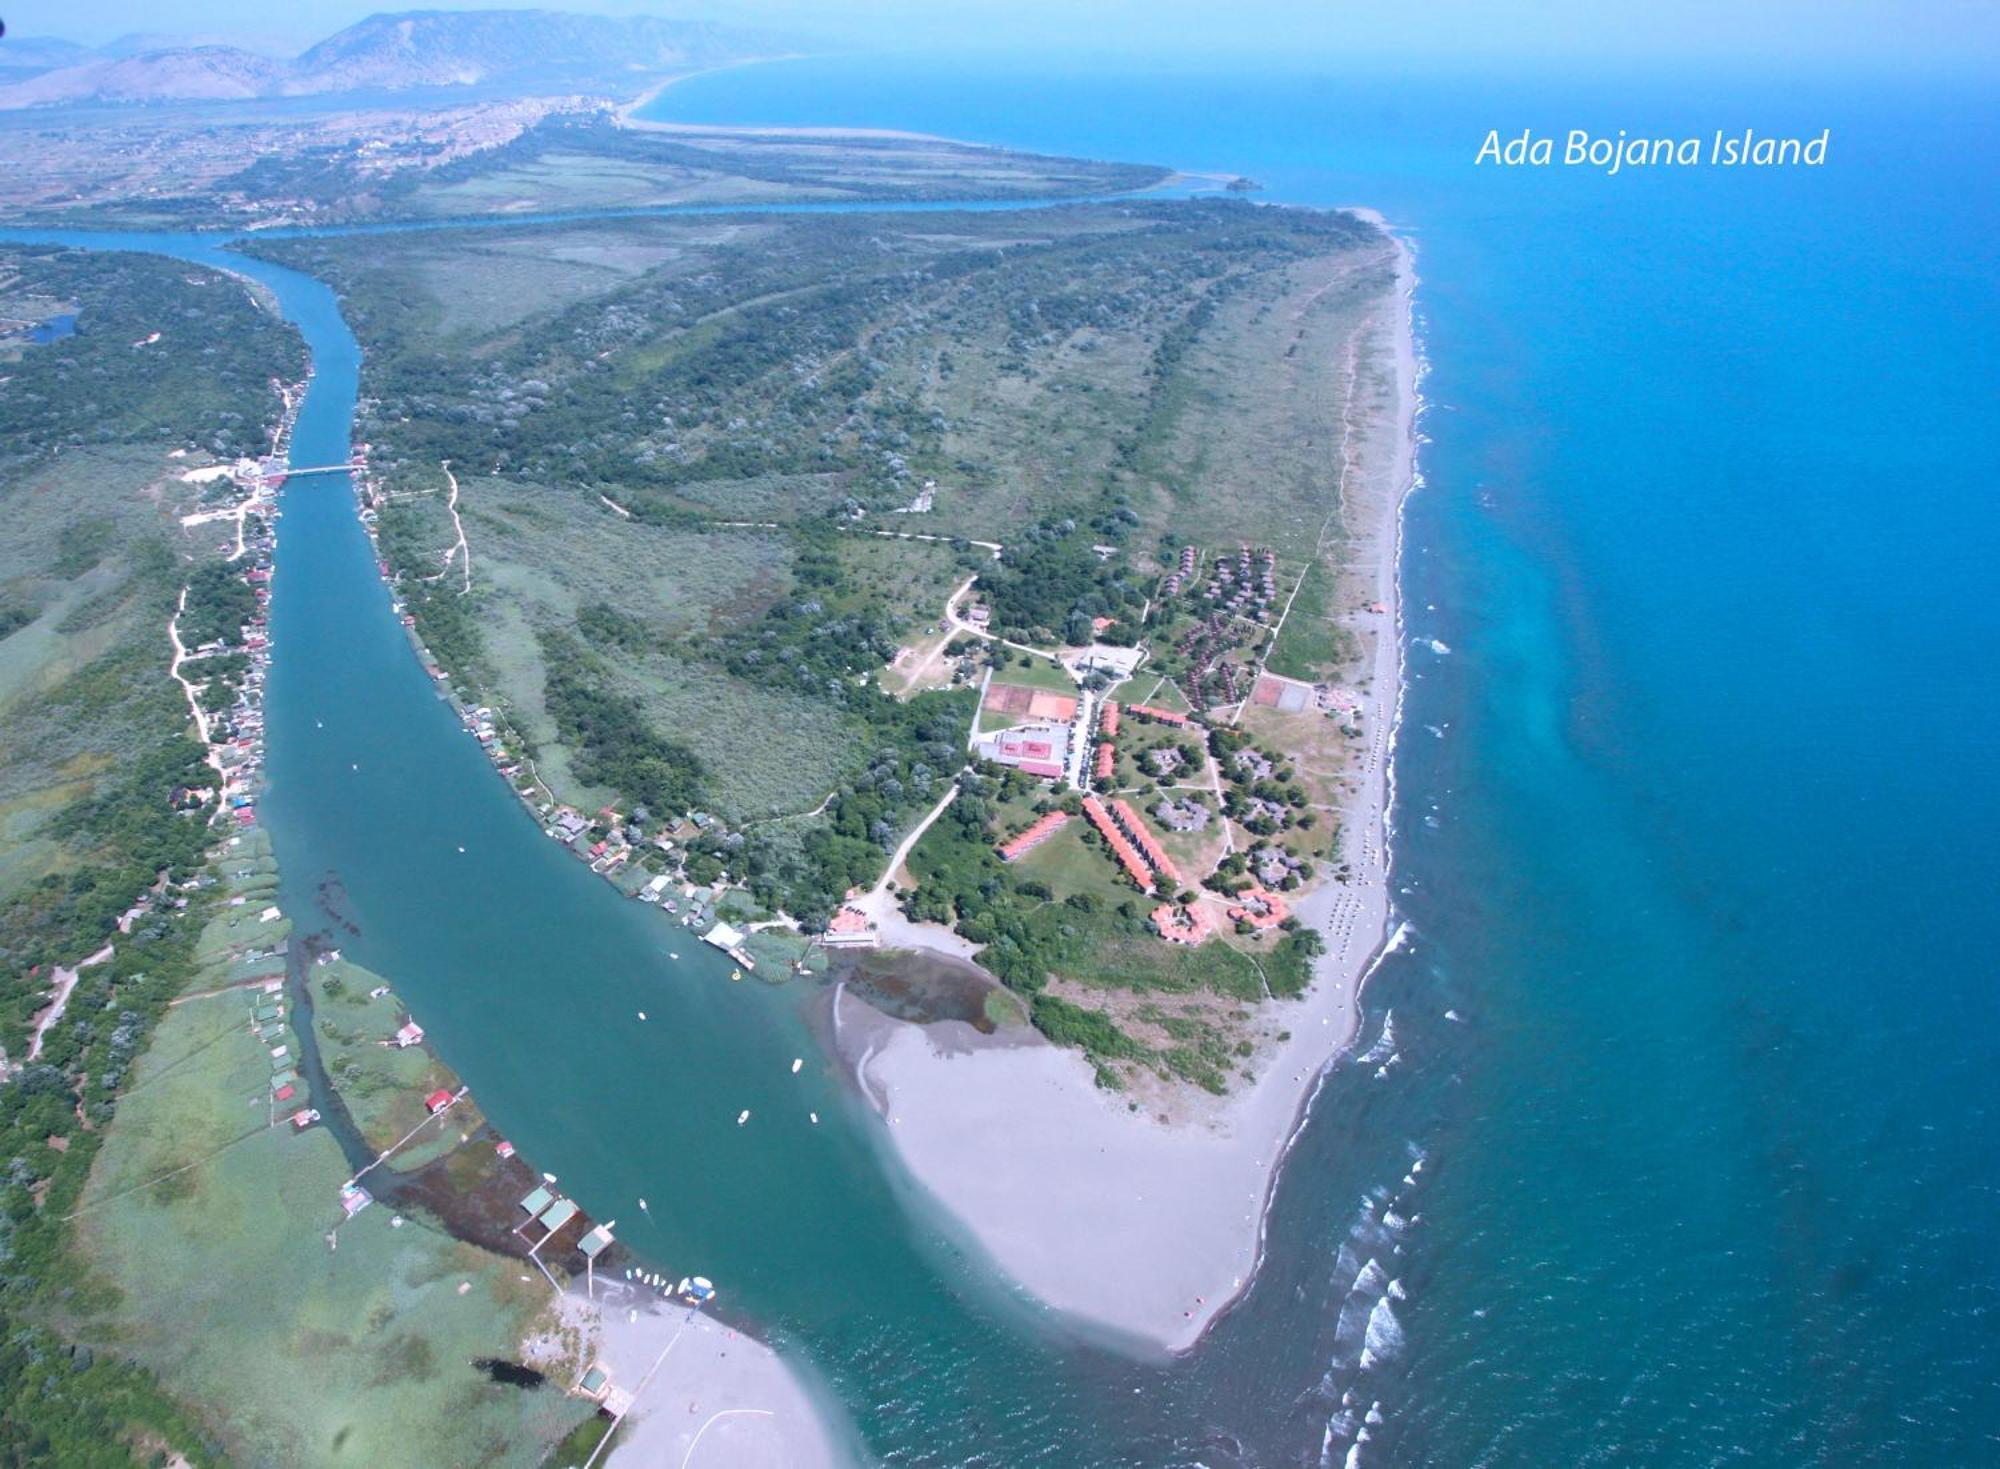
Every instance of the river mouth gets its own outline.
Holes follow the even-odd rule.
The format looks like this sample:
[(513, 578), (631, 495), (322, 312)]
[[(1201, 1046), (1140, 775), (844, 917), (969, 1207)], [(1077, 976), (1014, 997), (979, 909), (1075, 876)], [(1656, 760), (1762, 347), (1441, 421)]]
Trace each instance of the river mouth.
[(967, 960), (923, 951), (891, 949), (849, 951), (835, 955), (828, 969), (828, 980), (840, 985), (875, 1009), (895, 1019), (921, 1025), (944, 1021), (960, 1021), (987, 1035), (998, 1033), (1001, 1018), (1019, 1013), (1018, 1002), (987, 972)]

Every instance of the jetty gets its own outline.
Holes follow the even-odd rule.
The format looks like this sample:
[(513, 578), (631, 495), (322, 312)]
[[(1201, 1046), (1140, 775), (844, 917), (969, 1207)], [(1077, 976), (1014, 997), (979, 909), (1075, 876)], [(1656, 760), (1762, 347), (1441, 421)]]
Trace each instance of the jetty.
[(704, 942), (721, 949), (746, 969), (755, 969), (755, 961), (743, 947), (747, 937), (744, 932), (725, 922), (719, 922), (701, 937)]

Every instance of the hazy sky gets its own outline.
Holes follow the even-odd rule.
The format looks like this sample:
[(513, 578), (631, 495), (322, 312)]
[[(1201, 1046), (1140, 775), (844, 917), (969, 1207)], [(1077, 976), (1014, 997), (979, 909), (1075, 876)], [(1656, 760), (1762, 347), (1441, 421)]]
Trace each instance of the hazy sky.
[[(942, 0), (690, 0), (686, 4), (620, 0), (549, 0), (544, 8), (628, 14), (639, 12), (736, 22), (829, 45), (1082, 50), (1098, 61), (1188, 58), (1212, 51), (1318, 61), (1348, 55), (1449, 59), (1534, 57), (1549, 60), (1615, 58), (1728, 59), (1784, 65), (1826, 62), (1893, 68), (1937, 63), (2000, 71), (2000, 0), (1486, 0)], [(264, 43), (262, 49), (295, 50), (377, 10), (518, 8), (481, 0), (416, 0), (408, 5), (340, 0), (0, 0), (10, 35), (48, 34), (96, 44), (130, 32), (172, 32)]]

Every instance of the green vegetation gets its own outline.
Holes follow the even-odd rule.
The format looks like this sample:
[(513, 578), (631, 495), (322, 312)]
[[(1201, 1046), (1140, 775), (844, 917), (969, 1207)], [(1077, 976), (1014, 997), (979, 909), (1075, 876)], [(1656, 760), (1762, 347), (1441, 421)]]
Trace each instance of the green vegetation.
[(1283, 934), (1274, 948), (1260, 961), (1272, 993), (1281, 998), (1292, 998), (1303, 994), (1311, 982), (1313, 960), (1325, 950), (1324, 940), (1317, 930), (1301, 927)]
[[(0, 405), (0, 600), (7, 632), (0, 649), (0, 1044), (14, 1073), (0, 1097), (0, 1339), (0, 1440), (9, 1464), (219, 1463), (213, 1445), (120, 1342), (79, 1325), (107, 1297), (71, 1251), (72, 1219), (110, 1125), (128, 1096), (131, 1071), (172, 997), (197, 976), (210, 895), (193, 884), (211, 839), (199, 814), (178, 811), (178, 791), (208, 781), (179, 690), (167, 677), (166, 622), (182, 579), (173, 482), (155, 489), (173, 448), (250, 453), (262, 443), (280, 407), (269, 381), (301, 371), (299, 341), (222, 274), (145, 257), (0, 249), (0, 299), (10, 314), (34, 295), (59, 296), (77, 315), (77, 335), (19, 348)], [(114, 940), (104, 960), (81, 967), (61, 1019), (48, 1024), (32, 1061), (32, 1024), (47, 1004), (56, 966), (75, 966)], [(117, 933), (117, 918), (144, 899), (128, 934)], [(231, 597), (216, 583), (218, 613)]]
[(1116, 1059), (1137, 1059), (1147, 1054), (1143, 1048), (1101, 1012), (1087, 1009), (1046, 992), (1033, 995), (1030, 1012), (1033, 1023), (1055, 1044), (1075, 1047), (1099, 1062)]
[(259, 603), (239, 568), (223, 562), (207, 562), (194, 569), (186, 584), (187, 597), (179, 628), (184, 645), (194, 648), (216, 640), (235, 641), (242, 626), (255, 615)]
[[(1018, 831), (1046, 802), (1038, 783), (1014, 772), (966, 776), (963, 794), (918, 843), (907, 863), (918, 885), (902, 902), (909, 917), (954, 925), (960, 934), (984, 945), (979, 962), (1029, 1004), (1030, 1019), (1052, 1040), (1084, 1049), (1098, 1065), (1101, 1081), (1116, 1083), (1118, 1062), (1139, 1065), (1220, 1091), (1223, 1073), (1202, 1059), (1206, 1050), (1232, 1045), (1240, 1029), (1239, 1010), (1264, 996), (1264, 980), (1252, 959), (1219, 941), (1191, 949), (1163, 946), (1145, 920), (1154, 903), (1121, 884), (1097, 836), (1083, 836), (1077, 821), (1016, 865), (1001, 862), (993, 848), (993, 830)], [(1105, 1011), (1120, 996), (1139, 996), (1157, 1007), (1169, 1005), (1176, 1022), (1160, 1045), (1151, 1044)]]
[[(0, 395), (0, 467), (39, 457), (59, 447), (123, 442), (198, 447), (223, 457), (256, 452), (264, 446), (281, 405), (268, 388), (272, 376), (293, 380), (303, 373), (304, 352), (298, 338), (255, 305), (239, 283), (220, 273), (154, 257), (30, 247), (0, 247), (0, 312), (20, 296), (76, 302), (74, 334), (49, 343), (26, 346), (6, 365), (7, 391)], [(109, 550), (112, 524), (101, 520), (74, 528), (61, 540), (56, 574), (68, 579), (75, 555)]]
[(1114, 514), (1108, 527), (1079, 527), (1074, 520), (1047, 521), (1024, 529), (1008, 544), (997, 566), (981, 574), (978, 587), (992, 613), (993, 631), (1025, 641), (1087, 644), (1093, 640), (1092, 618), (1103, 616), (1119, 617), (1129, 626), (1132, 615), (1145, 602), (1146, 588), (1141, 579), (1129, 573), (1129, 564), (1098, 556), (1090, 549), (1094, 534), (1122, 534), (1122, 527), (1130, 522)]
[(579, 778), (589, 784), (614, 787), (631, 802), (657, 812), (677, 813), (694, 807), (699, 797), (702, 765), (688, 748), (661, 737), (647, 724), (636, 700), (609, 692), (592, 679), (590, 656), (572, 640), (547, 639), (547, 702), (564, 740), (578, 752), (574, 767)]
[[(36, 292), (74, 303), (77, 335), (23, 349), (0, 407), (0, 589), (9, 607), (28, 613), (0, 646), (0, 1048), (18, 1057), (28, 1021), (47, 989), (46, 966), (79, 958), (102, 945), (115, 919), (159, 873), (198, 865), (206, 837), (173, 809), (176, 789), (206, 780), (198, 749), (185, 736), (186, 706), (165, 672), (170, 653), (163, 629), (184, 576), (177, 541), (147, 483), (165, 473), (167, 448), (202, 443), (249, 451), (266, 434), (280, 407), (270, 380), (302, 371), (300, 342), (225, 275), (158, 259), (64, 251), (0, 250), (0, 302)], [(194, 570), (191, 600), (202, 638), (233, 630), (255, 602), (240, 577), (211, 564)], [(147, 321), (163, 338), (147, 348), (133, 347)]]
[[(186, 913), (161, 911), (144, 919), (105, 962), (80, 969), (63, 1021), (45, 1032), (41, 1054), (0, 1088), (0, 1153), (12, 1160), (0, 1183), (0, 1442), (7, 1443), (12, 1462), (123, 1465), (144, 1461), (143, 1445), (173, 1449), (201, 1465), (215, 1460), (178, 1408), (122, 1352), (77, 1343), (80, 1333), (51, 1331), (49, 1320), (69, 1316), (89, 1297), (77, 1287), (68, 1223), (126, 1087), (129, 1069), (173, 997), (197, 970), (193, 950), (206, 905), (198, 899)], [(80, 908), (52, 916), (48, 935), (100, 943), (111, 923), (87, 931)], [(13, 944), (43, 939), (9, 913), (6, 930)]]

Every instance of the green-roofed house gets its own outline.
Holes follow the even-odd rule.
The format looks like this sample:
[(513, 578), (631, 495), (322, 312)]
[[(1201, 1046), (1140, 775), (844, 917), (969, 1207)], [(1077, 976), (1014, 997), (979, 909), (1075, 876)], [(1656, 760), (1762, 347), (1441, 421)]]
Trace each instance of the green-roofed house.
[(554, 1200), (554, 1196), (548, 1188), (538, 1185), (532, 1192), (520, 1201), (520, 1205), (526, 1212), (527, 1217), (515, 1228), (514, 1232), (518, 1233), (537, 1218)]
[(546, 1228), (547, 1232), (543, 1238), (543, 1243), (579, 1215), (580, 1209), (572, 1200), (560, 1199), (553, 1203), (542, 1215), (540, 1221)]

